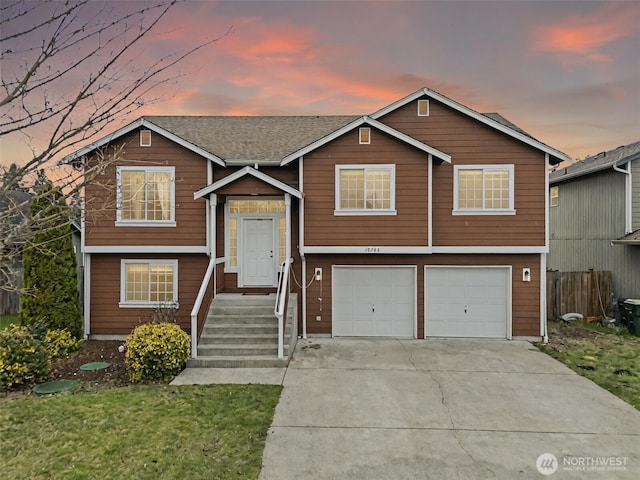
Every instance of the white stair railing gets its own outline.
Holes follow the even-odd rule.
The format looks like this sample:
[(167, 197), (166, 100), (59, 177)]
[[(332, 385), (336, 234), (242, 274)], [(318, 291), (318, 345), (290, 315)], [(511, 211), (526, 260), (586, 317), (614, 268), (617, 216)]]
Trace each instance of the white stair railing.
[(289, 292), (289, 274), (290, 266), (293, 261), (293, 258), (289, 258), (281, 264), (278, 283), (274, 312), (278, 320), (278, 357), (279, 359), (284, 357), (284, 319), (286, 315), (286, 308)]

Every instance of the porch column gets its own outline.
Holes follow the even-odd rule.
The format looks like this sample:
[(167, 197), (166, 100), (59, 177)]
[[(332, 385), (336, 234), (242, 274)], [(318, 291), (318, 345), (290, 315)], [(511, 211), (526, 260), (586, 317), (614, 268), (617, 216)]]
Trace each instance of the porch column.
[[(210, 207), (210, 222), (211, 222), (209, 235), (210, 233), (211, 237), (209, 244), (210, 246), (210, 260), (215, 262), (217, 253), (216, 231), (217, 219), (217, 194), (211, 194), (209, 199)], [(216, 269), (214, 266), (213, 275), (213, 299), (216, 295), (217, 280)]]
[(291, 259), (291, 196), (289, 193), (285, 193), (284, 198), (286, 210), (285, 223), (286, 221), (286, 239), (285, 254), (286, 260)]

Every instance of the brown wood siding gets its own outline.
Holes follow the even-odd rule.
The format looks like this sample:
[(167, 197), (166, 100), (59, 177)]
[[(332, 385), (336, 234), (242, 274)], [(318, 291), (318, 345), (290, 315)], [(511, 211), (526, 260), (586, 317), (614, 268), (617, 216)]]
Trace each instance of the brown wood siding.
[[(152, 132), (152, 147), (139, 147), (139, 132), (133, 132), (122, 139), (126, 145), (123, 156), (116, 164), (109, 165), (103, 175), (86, 189), (87, 206), (85, 240), (86, 246), (145, 245), (161, 246), (165, 245), (194, 246), (206, 245), (206, 203), (204, 199), (193, 200), (193, 193), (207, 185), (207, 160), (173, 142)], [(116, 166), (175, 166), (175, 213), (176, 227), (116, 227)]]
[[(384, 123), (450, 155), (452, 159), (452, 164), (433, 165), (433, 246), (512, 246), (516, 245), (541, 246), (545, 245), (545, 168), (544, 153), (450, 108), (436, 101), (430, 100), (430, 115), (426, 117), (417, 117), (417, 104), (413, 102), (390, 113), (380, 119)], [(466, 165), (471, 164), (515, 164), (515, 216), (453, 216), (453, 165)]]
[[(474, 266), (478, 265), (497, 266), (512, 266), (512, 336), (540, 336), (540, 255), (437, 255), (429, 256), (355, 255), (307, 255), (307, 279), (311, 279), (316, 267), (324, 269), (322, 283), (314, 281), (307, 290), (307, 330), (309, 334), (331, 334), (332, 316), (332, 265), (417, 265), (417, 304), (418, 338), (424, 338), (424, 267), (435, 265)], [(531, 282), (522, 282), (522, 270), (526, 267), (531, 269)], [(315, 321), (317, 316), (321, 316), (321, 321)]]
[(282, 192), (281, 190), (254, 177), (247, 175), (217, 190), (215, 193), (221, 195), (271, 195), (282, 196)]
[(180, 306), (178, 312), (178, 321), (180, 325), (186, 332), (190, 332), (191, 321), (190, 316), (196, 297), (208, 265), (208, 258), (204, 255), (167, 255), (161, 256), (143, 255), (128, 256), (112, 255), (91, 255), (91, 292), (90, 311), (91, 319), (90, 334), (95, 335), (99, 334), (114, 335), (125, 335), (130, 333), (133, 328), (142, 322), (150, 321), (154, 309), (148, 308), (119, 308), (121, 277), (121, 259), (126, 258), (155, 259), (162, 258), (174, 260), (178, 259), (178, 299)]
[[(382, 132), (372, 129), (370, 145), (358, 145), (358, 128), (331, 142), (304, 157), (305, 227), (305, 245), (346, 246), (426, 246), (428, 239), (427, 203), (428, 197), (428, 155)], [(335, 216), (335, 166), (346, 164), (395, 164), (395, 205), (398, 215), (361, 215)]]

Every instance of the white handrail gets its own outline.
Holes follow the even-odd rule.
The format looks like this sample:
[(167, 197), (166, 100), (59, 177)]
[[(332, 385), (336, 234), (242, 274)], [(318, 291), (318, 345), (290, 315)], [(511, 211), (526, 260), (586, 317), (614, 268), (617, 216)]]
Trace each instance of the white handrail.
[(198, 330), (197, 317), (207, 290), (207, 288), (216, 265), (216, 260), (212, 255), (207, 269), (191, 312), (191, 357), (196, 360), (197, 356), (197, 340)]
[(290, 265), (293, 259), (289, 258), (281, 264), (277, 291), (276, 294), (276, 302), (274, 312), (278, 320), (278, 358), (284, 358), (284, 338), (283, 333), (284, 325), (285, 308), (288, 289), (289, 275)]

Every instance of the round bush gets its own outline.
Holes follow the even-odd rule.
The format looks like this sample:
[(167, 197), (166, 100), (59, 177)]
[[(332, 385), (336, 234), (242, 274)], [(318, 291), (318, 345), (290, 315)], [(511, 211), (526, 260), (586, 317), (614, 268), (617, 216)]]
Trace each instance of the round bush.
[(0, 330), (0, 391), (6, 391), (23, 384), (31, 385), (47, 379), (50, 371), (50, 361), (49, 356), (43, 343), (35, 338), (26, 327), (14, 326), (9, 329)]
[(133, 382), (139, 382), (161, 380), (167, 380), (181, 371), (190, 355), (190, 337), (175, 323), (146, 323), (137, 326), (127, 338), (125, 345), (126, 350), (125, 360), (129, 377)]
[(43, 339), (46, 350), (51, 358), (61, 358), (78, 349), (80, 345), (80, 341), (76, 340), (72, 334), (66, 329), (61, 330), (55, 329), (51, 329), (46, 332)]

